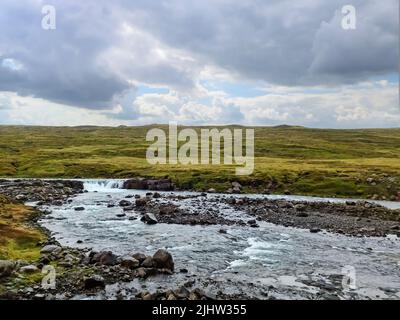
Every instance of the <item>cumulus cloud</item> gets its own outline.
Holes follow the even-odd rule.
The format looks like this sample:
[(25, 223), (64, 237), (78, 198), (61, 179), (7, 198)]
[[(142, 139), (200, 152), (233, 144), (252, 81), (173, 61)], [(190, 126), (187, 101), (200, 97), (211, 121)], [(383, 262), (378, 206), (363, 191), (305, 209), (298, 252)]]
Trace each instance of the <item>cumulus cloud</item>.
[[(360, 85), (398, 72), (399, 40), (398, 0), (352, 0), (357, 10), (357, 30), (345, 30), (341, 28), (341, 8), (348, 2), (343, 0), (322, 1), (256, 0), (245, 1), (233, 0), (178, 0), (163, 1), (125, 0), (48, 1), (38, 0), (19, 1), (3, 0), (0, 15), (0, 91), (14, 94), (35, 106), (38, 101), (43, 105), (77, 115), (81, 114), (100, 124), (166, 122), (173, 119), (189, 123), (243, 123), (274, 124), (287, 123), (323, 126), (349, 126), (351, 122), (371, 126), (375, 123), (380, 126), (396, 125), (398, 100), (390, 88), (380, 86), (374, 83), (370, 93)], [(41, 28), (42, 8), (46, 4), (54, 5), (57, 11), (57, 29), (45, 31)], [(0, 100), (3, 122), (10, 121), (20, 112), (13, 96), (13, 102)], [(265, 94), (259, 93), (245, 98), (237, 87), (244, 85), (264, 90)], [(167, 88), (167, 93), (149, 93), (141, 95), (138, 88), (144, 86)], [(240, 84), (231, 88), (206, 86), (215, 80)], [(33, 106), (23, 109), (32, 116), (20, 116), (27, 122), (35, 122)], [(308, 93), (309, 87), (316, 87), (321, 91), (314, 94)], [(55, 123), (59, 123), (58, 115), (51, 113)]]

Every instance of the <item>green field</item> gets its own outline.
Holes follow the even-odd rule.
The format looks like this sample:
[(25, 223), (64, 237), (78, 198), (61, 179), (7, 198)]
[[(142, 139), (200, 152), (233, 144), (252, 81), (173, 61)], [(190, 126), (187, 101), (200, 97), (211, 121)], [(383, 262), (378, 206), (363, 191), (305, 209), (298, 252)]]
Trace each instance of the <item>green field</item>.
[(150, 143), (145, 141), (146, 132), (152, 127), (78, 127), (74, 128), (60, 127), (30, 127), (0, 126), (0, 177), (112, 178), (149, 177), (171, 177), (178, 187), (189, 189), (202, 189), (215, 188), (220, 191), (225, 191), (233, 181), (239, 181), (244, 187), (244, 191), (346, 197), (379, 198), (394, 199), (400, 189), (400, 128), (392, 129), (344, 130), (312, 129), (285, 126), (275, 127), (258, 127), (255, 131), (255, 169), (252, 176), (235, 177), (235, 165), (204, 166), (160, 165), (154, 166), (148, 164), (145, 158), (147, 148)]

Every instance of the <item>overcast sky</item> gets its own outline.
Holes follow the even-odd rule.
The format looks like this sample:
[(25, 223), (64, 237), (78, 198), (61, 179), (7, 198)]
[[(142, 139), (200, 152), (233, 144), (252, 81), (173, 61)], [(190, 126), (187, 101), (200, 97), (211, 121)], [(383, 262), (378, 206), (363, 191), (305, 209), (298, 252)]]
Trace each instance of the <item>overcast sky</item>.
[[(285, 124), (335, 128), (400, 127), (399, 87), (399, 0), (393, 0), (246, 0), (161, 0), (157, 1), (139, 0), (88, 0), (82, 1), (0, 0), (0, 124), (69, 125), (135, 125), (176, 121), (181, 124), (221, 124), (274, 125)], [(355, 31), (342, 29), (342, 7), (348, 4), (355, 6), (357, 22)], [(42, 29), (43, 5), (53, 5), (56, 10), (56, 30)]]

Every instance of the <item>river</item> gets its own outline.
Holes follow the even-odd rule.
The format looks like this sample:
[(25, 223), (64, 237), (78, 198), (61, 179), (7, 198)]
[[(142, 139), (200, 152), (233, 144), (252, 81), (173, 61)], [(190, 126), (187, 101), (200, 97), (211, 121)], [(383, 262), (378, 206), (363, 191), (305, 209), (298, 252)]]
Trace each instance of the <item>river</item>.
[[(227, 233), (221, 233), (219, 225), (201, 226), (162, 224), (148, 225), (135, 218), (140, 215), (134, 211), (127, 212), (125, 217), (117, 216), (123, 212), (120, 206), (108, 207), (109, 202), (117, 203), (129, 195), (145, 195), (146, 191), (121, 189), (122, 181), (116, 180), (84, 180), (86, 192), (77, 196), (69, 203), (60, 207), (54, 206), (46, 208), (52, 212), (39, 222), (50, 231), (62, 245), (81, 248), (91, 248), (95, 250), (110, 250), (118, 254), (127, 254), (137, 252), (152, 254), (159, 248), (166, 248), (174, 257), (176, 272), (171, 276), (158, 276), (145, 284), (149, 291), (164, 288), (174, 288), (196, 279), (196, 285), (200, 286), (212, 294), (216, 294), (221, 291), (234, 297), (293, 299), (327, 299), (331, 298), (350, 299), (354, 298), (369, 299), (400, 299), (400, 238), (390, 236), (383, 238), (358, 238), (324, 232), (315, 234), (306, 230), (283, 227), (259, 221), (259, 228), (251, 228), (247, 226), (234, 226), (224, 227)], [(246, 221), (253, 218), (244, 213), (226, 205), (209, 201), (213, 196), (202, 199), (203, 208), (213, 210), (222, 216)], [(113, 299), (117, 291), (143, 286), (138, 280), (131, 283), (108, 286), (102, 297)], [(271, 198), (277, 197), (315, 201), (343, 201), (345, 200), (286, 196), (267, 196)], [(183, 199), (176, 203), (191, 209), (193, 199)], [(355, 287), (346, 285), (349, 271)], [(398, 203), (380, 203), (392, 208), (400, 207)], [(85, 207), (84, 211), (75, 212), (74, 207)], [(173, 193), (187, 195), (187, 191)]]

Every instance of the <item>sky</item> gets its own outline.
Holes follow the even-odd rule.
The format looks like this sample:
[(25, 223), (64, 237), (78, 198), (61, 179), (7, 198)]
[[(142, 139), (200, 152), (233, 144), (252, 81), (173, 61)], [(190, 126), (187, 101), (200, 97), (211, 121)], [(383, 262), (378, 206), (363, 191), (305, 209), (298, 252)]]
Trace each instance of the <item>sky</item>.
[[(357, 128), (400, 127), (399, 86), (399, 0), (246, 0), (154, 0), (87, 0), (83, 1), (0, 0), (0, 124), (73, 126), (82, 125), (136, 125), (175, 122), (187, 125), (213, 124), (272, 125), (286, 124), (320, 128)], [(356, 24), (354, 29), (343, 28), (342, 23), (347, 14), (342, 12), (343, 6), (351, 4), (355, 9)], [(42, 22), (47, 13), (41, 11), (46, 4), (55, 7), (55, 29), (43, 29)]]

